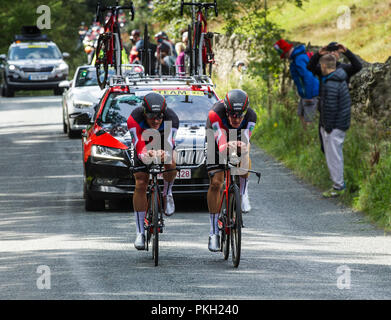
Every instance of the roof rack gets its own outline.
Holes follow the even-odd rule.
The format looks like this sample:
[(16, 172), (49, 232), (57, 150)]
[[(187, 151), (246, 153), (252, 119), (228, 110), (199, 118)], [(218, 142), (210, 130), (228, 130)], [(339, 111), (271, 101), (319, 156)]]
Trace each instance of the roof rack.
[(135, 73), (125, 76), (112, 76), (110, 79), (110, 86), (117, 86), (121, 85), (132, 86), (147, 86), (153, 84), (151, 83), (162, 85), (173, 85), (173, 83), (184, 83), (188, 85), (199, 86), (207, 85), (214, 86), (212, 80), (207, 76), (150, 76), (146, 76), (142, 73)]
[(51, 41), (47, 35), (46, 34), (42, 34), (40, 29), (38, 27), (34, 26), (22, 26), (21, 30), (21, 34), (17, 35), (14, 35), (14, 40), (15, 42), (20, 41), (30, 42), (37, 41)]

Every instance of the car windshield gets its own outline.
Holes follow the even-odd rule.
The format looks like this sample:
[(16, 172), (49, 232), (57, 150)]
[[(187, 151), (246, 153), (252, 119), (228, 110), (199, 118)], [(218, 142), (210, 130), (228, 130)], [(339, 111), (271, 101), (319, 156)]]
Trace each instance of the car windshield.
[(39, 44), (24, 44), (26, 45), (15, 46), (10, 48), (9, 57), (10, 60), (15, 60), (36, 59), (62, 59), (62, 56), (59, 50), (55, 45)]
[[(155, 90), (165, 96), (168, 107), (172, 109), (177, 114), (180, 121), (195, 121), (206, 122), (207, 117), (209, 112), (218, 98), (213, 94), (204, 93), (203, 91), (173, 90)], [(104, 123), (116, 123), (114, 124), (126, 123), (132, 111), (142, 105), (143, 97), (151, 91), (145, 91), (141, 92), (136, 92), (136, 94), (125, 94), (111, 93), (105, 104), (101, 117), (101, 121)]]
[[(94, 86), (98, 86), (96, 71), (96, 68), (80, 68), (76, 77), (75, 87)], [(114, 69), (109, 69), (109, 76), (111, 76), (115, 74), (115, 73)]]

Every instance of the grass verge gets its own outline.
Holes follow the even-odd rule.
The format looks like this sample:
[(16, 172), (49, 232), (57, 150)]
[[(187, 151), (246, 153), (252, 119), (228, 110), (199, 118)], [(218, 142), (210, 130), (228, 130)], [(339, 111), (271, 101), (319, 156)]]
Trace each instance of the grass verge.
[[(249, 94), (251, 106), (255, 109), (258, 115), (258, 121), (254, 132), (253, 141), (269, 154), (293, 171), (295, 175), (307, 182), (323, 190), (329, 189), (332, 185), (324, 156), (320, 148), (320, 144), (317, 121), (306, 130), (303, 129), (296, 113), (297, 103), (296, 93), (291, 90), (285, 98), (276, 93), (269, 97), (272, 101), (272, 110), (268, 111), (264, 107), (266, 103), (266, 90), (261, 80), (246, 78), (241, 81), (234, 79), (228, 81), (217, 81), (217, 92), (219, 96), (224, 96), (225, 92), (233, 88), (240, 87)], [(390, 131), (378, 127), (373, 123), (362, 124), (352, 120), (351, 128), (347, 132), (344, 147), (344, 172), (347, 188), (347, 192), (340, 198), (341, 202), (354, 210), (366, 213), (368, 219), (387, 231), (391, 231), (391, 152)]]

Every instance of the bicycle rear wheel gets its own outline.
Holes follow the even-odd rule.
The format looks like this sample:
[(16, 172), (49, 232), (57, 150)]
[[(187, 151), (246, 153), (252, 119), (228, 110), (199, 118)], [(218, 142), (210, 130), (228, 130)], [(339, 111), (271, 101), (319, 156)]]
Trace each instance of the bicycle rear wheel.
[(234, 267), (236, 268), (239, 266), (241, 253), (241, 237), (242, 217), (240, 197), (239, 193), (239, 189), (236, 185), (231, 190), (229, 196), (229, 213), (228, 211), (230, 223), (232, 227), (231, 230), (231, 241), (232, 259)]
[(107, 36), (103, 34), (101, 34), (98, 39), (97, 47), (96, 52), (96, 57), (95, 64), (98, 84), (102, 90), (106, 86), (108, 77), (108, 62), (107, 53), (109, 48), (108, 44), (109, 44)]
[(201, 44), (200, 45), (201, 35), (201, 27), (202, 27), (200, 22), (196, 22), (194, 26), (195, 30), (194, 31), (194, 42), (193, 46), (194, 50), (194, 74), (196, 75), (200, 75), (200, 67), (202, 67), (202, 64), (200, 64), (200, 60), (202, 60), (202, 54), (200, 54), (200, 50)]
[(230, 234), (226, 232), (227, 228), (227, 212), (226, 199), (226, 195), (227, 194), (223, 193), (222, 205), (221, 207), (220, 214), (220, 218), (223, 222), (222, 228), (221, 231), (221, 250), (223, 254), (224, 259), (227, 260), (229, 256), (230, 236)]
[(188, 51), (189, 49), (188, 56), (188, 69), (189, 67), (187, 74), (191, 76), (194, 75), (194, 53), (192, 41), (192, 26), (190, 25), (188, 25)]
[(158, 223), (159, 215), (158, 194), (158, 190), (152, 190), (152, 204), (152, 225), (153, 229), (152, 238), (152, 257), (154, 261), (155, 266), (159, 265), (158, 264), (159, 252), (159, 227)]

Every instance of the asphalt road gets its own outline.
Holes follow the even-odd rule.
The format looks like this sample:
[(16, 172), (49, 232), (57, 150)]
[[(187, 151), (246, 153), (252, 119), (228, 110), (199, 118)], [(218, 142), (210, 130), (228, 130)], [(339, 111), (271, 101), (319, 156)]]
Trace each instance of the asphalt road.
[(0, 100), (0, 299), (225, 299), (391, 299), (391, 238), (367, 222), (363, 215), (342, 207), (335, 201), (322, 199), (320, 192), (296, 179), (289, 171), (256, 148), (253, 148), (253, 167), (263, 173), (261, 184), (257, 185), (254, 176), (249, 183), (253, 210), (244, 217), (242, 257), (239, 269), (234, 269), (230, 260), (224, 261), (221, 254), (208, 252), (209, 216), (203, 202), (198, 200), (177, 202), (177, 213), (166, 220), (165, 233), (161, 235), (159, 266), (154, 268), (150, 252), (139, 252), (134, 249), (135, 226), (133, 213), (123, 208), (114, 208), (98, 213), (85, 212), (82, 194), (82, 172), (81, 143), (79, 139), (68, 139), (62, 132), (61, 104), (59, 97), (17, 97)]

